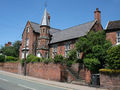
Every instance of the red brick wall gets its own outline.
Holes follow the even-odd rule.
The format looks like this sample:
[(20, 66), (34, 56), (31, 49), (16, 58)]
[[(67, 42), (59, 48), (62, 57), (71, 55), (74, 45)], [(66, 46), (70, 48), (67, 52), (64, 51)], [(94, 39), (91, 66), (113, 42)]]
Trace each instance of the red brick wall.
[(71, 82), (75, 80), (75, 79), (70, 72), (66, 69), (68, 67), (66, 65), (62, 65), (61, 70), (61, 81), (64, 82)]
[[(29, 76), (38, 77), (36, 78), (41, 78), (49, 80), (61, 81), (61, 65), (60, 64), (56, 64), (50, 63), (51, 64), (37, 63), (31, 63), (27, 64), (27, 68), (26, 72), (27, 70), (27, 75)], [(20, 66), (22, 65), (19, 63), (0, 63), (0, 70), (4, 70), (5, 71), (14, 73), (19, 74), (23, 74), (24, 70), (23, 72), (24, 68)]]
[(91, 72), (87, 69), (85, 69), (85, 79), (86, 83), (90, 83), (91, 79)]
[(106, 35), (106, 40), (110, 40), (113, 46), (114, 45), (117, 43), (116, 39), (117, 41), (117, 37), (116, 32), (107, 32)]
[[(71, 40), (69, 41), (68, 41), (57, 43), (57, 54), (60, 55), (65, 56), (65, 45), (67, 42), (71, 42), (71, 48), (72, 50), (75, 46), (75, 40)], [(53, 49), (53, 45), (54, 45), (56, 44), (52, 44), (50, 47), (50, 54), (52, 58), (53, 56), (52, 55)]]
[(91, 72), (86, 68), (85, 68), (83, 64), (79, 64), (81, 65), (79, 66), (78, 62), (77, 64), (73, 64), (71, 68), (76, 72), (78, 73), (81, 78), (85, 80), (86, 83), (90, 83), (91, 79)]
[(120, 74), (110, 74), (112, 75), (105, 73), (107, 74), (103, 73), (100, 73), (100, 85), (105, 88), (108, 88), (110, 90), (120, 90)]
[(1, 63), (0, 68), (0, 70), (3, 70), (8, 72), (17, 73), (15, 74), (21, 73), (18, 71), (21, 71), (21, 66), (20, 68), (21, 64), (19, 63)]
[[(41, 78), (49, 80), (61, 81), (65, 82), (66, 81), (70, 82), (74, 80), (75, 80), (75, 79), (69, 71), (68, 72), (65, 65), (64, 65), (49, 63), (51, 64), (37, 63), (30, 63), (28, 64), (27, 65), (27, 75), (30, 76), (34, 77)], [(24, 69), (21, 65), (20, 63), (0, 63), (0, 70), (2, 70), (18, 74), (22, 74), (24, 73)], [(83, 77), (81, 78), (85, 79), (86, 83), (90, 83), (91, 77), (90, 71), (86, 69), (81, 69), (79, 73), (80, 77)], [(73, 70), (77, 72), (79, 71), (79, 64), (76, 64), (72, 65)]]
[(58, 64), (51, 64), (53, 63), (48, 64), (40, 63), (32, 63), (34, 64), (31, 63), (29, 64), (27, 64), (27, 75), (31, 76), (45, 79), (50, 80), (60, 81), (61, 79), (61, 71), (60, 67), (62, 67)]

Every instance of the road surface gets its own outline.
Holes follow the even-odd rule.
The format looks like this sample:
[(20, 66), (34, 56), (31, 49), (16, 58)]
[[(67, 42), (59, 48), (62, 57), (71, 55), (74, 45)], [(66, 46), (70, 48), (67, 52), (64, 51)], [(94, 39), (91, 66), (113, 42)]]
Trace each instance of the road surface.
[(32, 81), (21, 79), (14, 77), (13, 77), (6, 75), (0, 74), (0, 90), (69, 90), (61, 87), (59, 87), (53, 86), (42, 84)]
[(48, 80), (37, 78), (32, 77), (28, 76), (25, 76), (21, 75), (8, 72), (2, 71), (0, 69), (0, 90), (109, 90), (107, 89), (98, 88), (92, 87), (79, 85), (75, 85), (70, 83), (69, 84), (67, 83), (63, 83), (54, 81)]

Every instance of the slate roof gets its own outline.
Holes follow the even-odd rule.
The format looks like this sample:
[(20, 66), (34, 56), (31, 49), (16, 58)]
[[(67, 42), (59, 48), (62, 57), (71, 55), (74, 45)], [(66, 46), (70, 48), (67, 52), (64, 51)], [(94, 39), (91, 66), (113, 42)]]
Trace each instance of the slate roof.
[(83, 24), (78, 25), (67, 29), (60, 31), (62, 32), (57, 32), (52, 34), (52, 40), (51, 38), (50, 44), (59, 42), (67, 40), (69, 40), (73, 39), (78, 38), (85, 35), (90, 31), (94, 24), (95, 24), (96, 20)]
[[(51, 39), (50, 44), (59, 42), (67, 40), (75, 39), (85, 35), (88, 33), (96, 22), (96, 20), (86, 23), (82, 24), (69, 28), (62, 30), (56, 29), (51, 27), (50, 30), (50, 35), (52, 35)], [(39, 33), (40, 33), (40, 24), (34, 23), (35, 22), (31, 22), (31, 25), (34, 32)]]
[(119, 29), (120, 29), (120, 20), (116, 20), (118, 21), (109, 21), (107, 25), (106, 30)]
[[(36, 22), (31, 22), (31, 26), (34, 32), (39, 33), (40, 33), (40, 24), (34, 23)], [(62, 31), (60, 29), (56, 29), (51, 27), (50, 30), (50, 34), (57, 33), (55, 32)]]

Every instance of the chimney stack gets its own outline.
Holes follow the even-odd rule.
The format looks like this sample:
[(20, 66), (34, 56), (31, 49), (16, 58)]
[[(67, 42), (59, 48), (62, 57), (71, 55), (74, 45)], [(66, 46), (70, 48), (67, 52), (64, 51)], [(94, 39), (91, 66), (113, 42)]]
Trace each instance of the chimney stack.
[(101, 24), (101, 11), (99, 11), (99, 8), (96, 8), (96, 11), (94, 11), (95, 21), (96, 19), (98, 23)]
[(8, 42), (8, 45), (11, 46), (13, 44), (10, 42)]

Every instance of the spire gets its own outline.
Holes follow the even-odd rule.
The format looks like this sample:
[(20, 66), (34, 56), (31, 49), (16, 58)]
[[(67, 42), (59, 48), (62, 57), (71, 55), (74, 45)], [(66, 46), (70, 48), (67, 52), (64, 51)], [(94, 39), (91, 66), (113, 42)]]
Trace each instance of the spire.
[(47, 9), (45, 7), (43, 18), (42, 16), (41, 26), (44, 25), (49, 26), (50, 24), (48, 17)]

